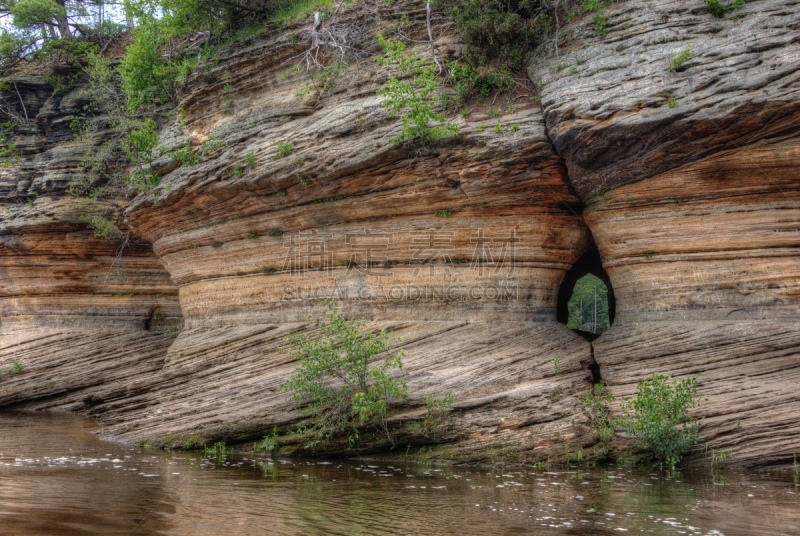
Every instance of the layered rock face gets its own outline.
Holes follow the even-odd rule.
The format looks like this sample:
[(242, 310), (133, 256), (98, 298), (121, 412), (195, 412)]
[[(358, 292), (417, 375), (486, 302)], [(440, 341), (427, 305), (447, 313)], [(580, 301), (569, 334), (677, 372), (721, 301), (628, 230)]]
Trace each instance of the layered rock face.
[[(727, 451), (736, 463), (761, 464), (790, 461), (800, 436), (800, 415), (795, 385), (800, 375), (800, 323), (797, 304), (800, 293), (800, 91), (797, 1), (748, 2), (725, 20), (713, 18), (701, 8), (685, 2), (660, 2), (645, 11), (632, 1), (606, 8), (608, 35), (594, 38), (588, 25), (573, 27), (574, 45), (561, 48), (561, 57), (540, 66), (535, 75), (547, 85), (541, 91), (549, 135), (567, 162), (571, 183), (589, 205), (584, 215), (598, 246), (615, 292), (617, 315), (614, 327), (594, 343), (594, 354), (604, 377), (617, 395), (632, 394), (636, 382), (658, 371), (675, 376), (701, 374), (701, 391), (709, 398), (697, 412), (704, 417), (703, 440), (711, 448)], [(668, 70), (685, 50), (690, 59), (672, 72)], [(558, 70), (556, 61), (572, 68)]]
[[(562, 164), (546, 137), (540, 110), (530, 99), (521, 99), (495, 122), (484, 107), (458, 122), (462, 136), (433, 150), (395, 143), (401, 122), (390, 117), (376, 91), (392, 73), (370, 60), (353, 64), (320, 86), (314, 71), (292, 69), (307, 43), (292, 44), (291, 34), (240, 43), (214, 66), (186, 82), (190, 90), (181, 102), (182, 123), (163, 135), (167, 143), (222, 146), (200, 165), (180, 167), (162, 179), (164, 189), (157, 208), (143, 198), (127, 212), (132, 228), (150, 241), (178, 286), (186, 325), (170, 351), (162, 374), (176, 378), (159, 396), (160, 417), (142, 417), (142, 427), (114, 426), (108, 431), (127, 439), (168, 437), (173, 445), (215, 436), (260, 437), (275, 425), (284, 430), (300, 417), (278, 388), (294, 371), (282, 348), (287, 335), (314, 330), (307, 317), (320, 317), (327, 298), (339, 301), (348, 316), (365, 319), (401, 338), (405, 354), (402, 378), (408, 382), (410, 401), (396, 421), (419, 419), (427, 395), (454, 394), (455, 408), (437, 439), (459, 443), (449, 455), (462, 460), (490, 460), (490, 452), (503, 448), (521, 458), (539, 459), (592, 444), (594, 434), (574, 396), (590, 387), (582, 363), (591, 361), (589, 345), (554, 320), (559, 281), (587, 245), (587, 231), (571, 207), (577, 201), (568, 188)], [(406, 11), (415, 20), (425, 13), (392, 8), (378, 17), (387, 25)], [(354, 8), (338, 23), (349, 24), (361, 8)], [(485, 127), (490, 121), (501, 125), (502, 134)], [(381, 26), (376, 22), (364, 32), (371, 36)]]
[[(335, 71), (307, 69), (310, 21), (235, 42), (186, 80), (176, 120), (161, 131), (162, 156), (153, 165), (164, 176), (155, 195), (140, 195), (126, 210), (134, 245), (116, 262), (116, 246), (91, 237), (77, 215), (86, 209), (64, 193), (81, 159), (64, 126), (79, 95), (50, 96), (40, 81), (19, 83), (35, 122), (28, 142), (17, 132), (22, 162), (0, 175), (2, 320), (1, 363), (24, 362), (26, 373), (3, 377), (0, 403), (87, 411), (105, 420), (105, 433), (124, 440), (190, 448), (211, 440), (248, 441), (303, 423), (303, 413), (279, 390), (294, 368), (284, 350), (287, 335), (314, 334), (328, 298), (338, 302), (346, 314), (398, 336), (410, 398), (392, 419), (398, 442), (428, 443), (405, 424), (423, 418), (425, 397), (452, 392), (455, 406), (436, 435), (438, 457), (466, 461), (556, 461), (596, 445), (597, 436), (576, 396), (589, 391), (592, 360), (615, 395), (626, 396), (655, 371), (678, 377), (701, 373), (703, 443), (728, 453), (732, 463), (750, 466), (791, 461), (800, 433), (795, 384), (800, 374), (798, 303), (800, 231), (798, 1), (750, 1), (722, 20), (709, 15), (704, 5), (669, 0), (657, 3), (617, 2), (603, 8), (607, 34), (599, 37), (589, 15), (568, 25), (557, 56), (538, 59), (531, 71), (542, 105), (529, 87), (515, 89), (509, 100), (474, 103), (463, 117), (451, 114), (461, 136), (428, 149), (395, 141), (402, 121), (390, 116), (376, 92), (394, 73), (368, 58), (380, 53), (370, 36), (399, 22), (424, 28), (424, 5), (365, 3), (343, 7), (329, 24), (360, 29), (359, 56)], [(613, 327), (591, 345), (555, 321), (560, 283), (594, 240), (614, 290), (616, 317)], [(202, 163), (181, 165), (169, 152), (186, 145), (202, 157)], [(439, 59), (448, 59), (456, 39), (440, 39)], [(126, 202), (93, 207), (111, 214)], [(345, 452), (343, 445), (329, 444), (324, 452)], [(167, 332), (182, 321), (178, 337)]]
[[(16, 85), (30, 122), (16, 127), (12, 140), (21, 158), (0, 171), (0, 365), (5, 373), (0, 388), (0, 403), (30, 408), (62, 408), (85, 411), (111, 398), (106, 394), (147, 376), (159, 368), (181, 322), (176, 289), (146, 242), (130, 235), (125, 247), (94, 236), (83, 221), (89, 214), (117, 214), (120, 208), (109, 202), (92, 203), (65, 195), (65, 190), (81, 173), (81, 160), (88, 147), (73, 142), (69, 124), (77, 108), (83, 105), (79, 90), (55, 93), (41, 78), (20, 79)], [(24, 366), (24, 374), (7, 374), (14, 361)]]

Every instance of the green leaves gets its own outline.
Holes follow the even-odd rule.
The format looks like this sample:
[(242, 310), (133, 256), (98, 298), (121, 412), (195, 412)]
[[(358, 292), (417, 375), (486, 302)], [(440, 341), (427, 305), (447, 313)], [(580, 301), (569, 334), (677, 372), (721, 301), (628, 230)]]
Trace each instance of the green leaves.
[(698, 406), (704, 399), (697, 395), (698, 376), (682, 379), (672, 380), (663, 374), (655, 373), (651, 379), (639, 382), (636, 395), (622, 404), (622, 408), (624, 416), (620, 423), (621, 428), (627, 433), (637, 438), (643, 448), (650, 450), (656, 458), (674, 468), (687, 448), (698, 442), (700, 424), (692, 419), (689, 413), (690, 409)]
[(391, 403), (407, 399), (407, 388), (404, 382), (390, 375), (391, 370), (402, 368), (402, 352), (390, 355), (380, 364), (371, 363), (375, 356), (392, 348), (396, 343), (385, 331), (371, 332), (364, 330), (365, 323), (347, 320), (334, 302), (328, 301), (321, 324), (321, 336), (313, 338), (303, 335), (287, 338), (289, 347), (284, 351), (296, 361), (295, 375), (280, 388), (294, 400), (306, 405), (308, 415), (314, 419), (313, 428), (321, 435), (331, 436), (349, 430), (351, 445), (356, 443), (359, 428), (372, 426), (394, 444), (385, 418)]
[(52, 24), (59, 19), (65, 19), (67, 15), (66, 8), (62, 5), (58, 4), (52, 0), (20, 0), (11, 6), (10, 11), (13, 17), (13, 23), (16, 27), (25, 29), (35, 25)]
[(587, 274), (576, 282), (573, 292), (568, 304), (569, 315), (567, 328), (600, 334), (607, 330), (610, 326), (608, 295), (608, 289), (601, 279), (591, 274)]
[(392, 77), (386, 86), (377, 90), (378, 95), (386, 97), (384, 104), (393, 114), (402, 117), (403, 127), (400, 135), (393, 140), (397, 142), (408, 140), (417, 140), (423, 143), (429, 143), (458, 135), (458, 126), (452, 123), (445, 123), (445, 115), (434, 110), (442, 105), (443, 93), (438, 92), (440, 83), (434, 66), (428, 64), (416, 55), (405, 53), (405, 45), (400, 41), (385, 40), (379, 33), (378, 39), (384, 51), (384, 56), (377, 59), (378, 63), (387, 67), (392, 67), (404, 75), (403, 79)]
[(163, 59), (159, 47), (171, 37), (173, 33), (165, 31), (164, 24), (159, 21), (150, 21), (144, 23), (133, 32), (132, 41), (120, 65), (123, 87), (131, 110), (135, 110), (141, 106), (166, 102), (170, 98), (177, 72), (171, 63)]
[(705, 0), (706, 7), (712, 16), (720, 18), (724, 17), (726, 14), (734, 12), (737, 8), (745, 4), (745, 0), (734, 0), (727, 4), (723, 3), (719, 0)]
[(616, 428), (616, 419), (612, 417), (608, 406), (614, 401), (613, 395), (607, 391), (605, 385), (601, 383), (593, 384), (592, 392), (583, 394), (579, 398), (580, 403), (590, 411), (593, 422), (597, 428), (598, 437), (603, 444), (608, 443), (613, 436)]
[(670, 72), (677, 72), (681, 71), (684, 66), (691, 58), (691, 49), (685, 49), (673, 58), (670, 66), (668, 70)]
[(483, 66), (496, 63), (515, 71), (524, 69), (526, 53), (543, 35), (552, 30), (552, 13), (539, 2), (506, 2), (498, 0), (439, 0), (438, 4), (453, 18), (457, 28), (467, 45), (464, 50), (468, 62), (476, 66)]

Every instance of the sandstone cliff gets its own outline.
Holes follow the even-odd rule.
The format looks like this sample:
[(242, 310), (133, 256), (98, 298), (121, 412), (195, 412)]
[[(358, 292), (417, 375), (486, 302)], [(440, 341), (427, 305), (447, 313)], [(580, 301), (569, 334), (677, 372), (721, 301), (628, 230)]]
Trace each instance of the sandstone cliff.
[[(107, 423), (106, 433), (120, 439), (186, 447), (219, 438), (242, 441), (260, 438), (274, 426), (286, 431), (302, 417), (278, 389), (293, 367), (281, 349), (287, 335), (316, 329), (306, 318), (320, 312), (324, 298), (340, 299), (346, 313), (400, 336), (411, 401), (394, 417), (403, 440), (402, 423), (420, 417), (426, 395), (452, 391), (455, 405), (437, 439), (439, 456), (465, 461), (554, 461), (597, 445), (597, 435), (577, 396), (590, 390), (594, 360), (615, 395), (631, 394), (637, 381), (658, 371), (673, 375), (702, 373), (704, 441), (746, 465), (789, 461), (800, 432), (798, 398), (791, 387), (800, 374), (798, 306), (800, 223), (798, 168), (798, 1), (750, 1), (734, 18), (716, 19), (687, 2), (620, 2), (604, 9), (608, 35), (597, 36), (586, 16), (570, 24), (557, 56), (543, 53), (530, 68), (534, 89), (522, 80), (509, 101), (476, 103), (465, 117), (452, 114), (461, 136), (431, 150), (395, 143), (401, 122), (389, 115), (376, 93), (391, 73), (372, 61), (356, 62), (321, 80), (293, 67), (308, 45), (302, 39), (309, 22), (237, 41), (186, 81), (177, 118), (161, 131), (161, 146), (213, 147), (198, 165), (183, 165), (166, 155), (154, 164), (164, 173), (158, 193), (136, 197), (124, 215), (137, 245), (114, 263), (117, 245), (96, 240), (75, 215), (77, 201), (64, 193), (80, 158), (63, 126), (71, 112), (69, 95), (50, 95), (42, 82), (30, 81), (25, 94), (37, 119), (19, 162), (0, 179), (2, 296), (0, 364), (23, 361), (26, 373), (2, 378), (0, 403), (90, 412)], [(594, 240), (615, 292), (617, 315), (612, 329), (590, 344), (555, 321), (560, 282)], [(421, 22), (425, 7), (405, 4), (346, 7), (340, 20), (364, 23), (369, 35), (402, 19)], [(667, 71), (674, 56), (690, 49), (690, 60), (676, 72)], [(175, 326), (184, 323), (176, 339), (167, 329), (152, 329), (155, 317)], [(458, 45), (454, 37), (440, 46), (445, 56)], [(404, 439), (416, 444), (427, 441), (410, 433)]]
[[(798, 38), (800, 3), (793, 1), (749, 2), (728, 19), (711, 18), (698, 4), (676, 1), (655, 3), (647, 10), (630, 1), (607, 7), (608, 33), (604, 38), (585, 38), (593, 32), (587, 24), (572, 27), (576, 39), (561, 49), (561, 57), (538, 64), (533, 76), (544, 86), (541, 93), (548, 133), (567, 164), (571, 184), (589, 205), (583, 216), (595, 240), (614, 289), (617, 315), (613, 328), (594, 343), (594, 355), (609, 386), (619, 396), (633, 393), (636, 382), (659, 370), (674, 376), (700, 374), (703, 393), (709, 398), (700, 412), (704, 417), (703, 436), (708, 445), (750, 465), (790, 460), (800, 433), (799, 397), (794, 386), (800, 376), (800, 317), (797, 309), (800, 292), (800, 86)], [(690, 58), (677, 72), (669, 72), (675, 58), (688, 49)], [(574, 67), (559, 71), (556, 62)]]

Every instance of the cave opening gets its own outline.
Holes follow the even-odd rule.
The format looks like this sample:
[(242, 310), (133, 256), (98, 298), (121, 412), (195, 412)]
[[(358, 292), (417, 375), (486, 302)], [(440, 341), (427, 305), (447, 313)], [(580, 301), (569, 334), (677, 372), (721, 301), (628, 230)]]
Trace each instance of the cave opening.
[(610, 279), (603, 268), (602, 261), (596, 245), (592, 244), (567, 273), (560, 287), (557, 310), (557, 320), (589, 341), (594, 340), (610, 327), (613, 322), (615, 313), (615, 303)]

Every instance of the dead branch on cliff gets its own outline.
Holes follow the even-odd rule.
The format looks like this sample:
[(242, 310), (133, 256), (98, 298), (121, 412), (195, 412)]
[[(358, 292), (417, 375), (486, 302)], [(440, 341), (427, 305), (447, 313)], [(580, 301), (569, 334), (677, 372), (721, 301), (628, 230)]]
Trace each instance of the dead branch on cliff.
[(297, 67), (305, 66), (306, 71), (313, 69), (323, 70), (328, 62), (333, 62), (345, 65), (369, 56), (364, 46), (367, 39), (366, 22), (358, 22), (336, 23), (335, 19), (341, 5), (340, 3), (334, 12), (324, 24), (321, 18), (320, 12), (315, 12), (311, 29), (300, 33), (300, 41), (308, 44), (308, 48), (301, 53), (288, 59), (285, 64), (296, 60)]

